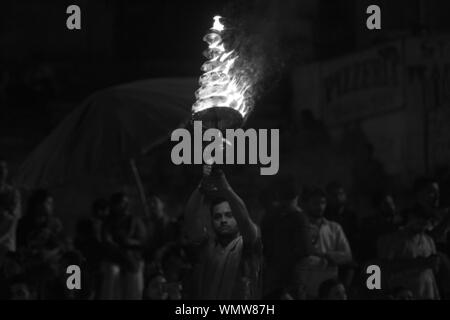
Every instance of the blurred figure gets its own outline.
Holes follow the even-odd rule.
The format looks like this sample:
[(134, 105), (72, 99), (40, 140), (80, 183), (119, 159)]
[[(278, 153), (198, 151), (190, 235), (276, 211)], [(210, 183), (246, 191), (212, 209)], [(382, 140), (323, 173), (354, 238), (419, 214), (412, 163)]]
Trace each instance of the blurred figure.
[(8, 289), (9, 293), (8, 296), (9, 300), (36, 300), (34, 289), (30, 281), (24, 275), (20, 274), (10, 279), (8, 283)]
[(397, 287), (392, 291), (392, 295), (391, 295), (393, 300), (414, 300), (414, 296), (412, 291), (409, 289), (405, 287)]
[(32, 193), (28, 201), (27, 212), (25, 216), (19, 221), (18, 230), (18, 239), (19, 245), (25, 253), (30, 275), (33, 279), (37, 279), (37, 299), (52, 299), (54, 295), (50, 288), (58, 270), (59, 259), (66, 249), (66, 244), (61, 221), (54, 215), (54, 198), (46, 189), (39, 189)]
[(348, 299), (345, 287), (342, 282), (337, 279), (333, 278), (331, 279), (325, 280), (325, 281), (321, 283), (318, 292), (319, 290), (319, 299), (322, 300), (348, 300)]
[(78, 222), (76, 230), (75, 247), (82, 253), (86, 260), (86, 269), (84, 273), (84, 278), (88, 278), (91, 287), (94, 292), (94, 296), (98, 297), (102, 278), (101, 267), (102, 263), (109, 259), (108, 245), (105, 242), (105, 226), (109, 217), (109, 204), (107, 200), (102, 198), (97, 198), (92, 205), (92, 212), (91, 216)]
[(54, 198), (46, 189), (38, 189), (29, 197), (26, 215), (20, 220), (18, 228), (18, 237), (19, 245), (30, 249), (37, 250), (51, 251), (58, 248), (62, 242), (62, 223), (54, 214)]
[(267, 212), (263, 218), (261, 226), (265, 264), (264, 290), (266, 295), (284, 289), (293, 285), (296, 281), (294, 278), (294, 270), (297, 263), (311, 254), (312, 250), (307, 218), (298, 205), (299, 190), (294, 179), (290, 177), (284, 177), (280, 179), (276, 188), (278, 196), (278, 206), (271, 211)]
[[(299, 277), (305, 285), (309, 297), (315, 298), (318, 294), (318, 288), (321, 282), (325, 279), (338, 277), (339, 268), (351, 266), (352, 262), (352, 254), (350, 246), (342, 227), (336, 222), (328, 220), (324, 216), (327, 203), (325, 192), (319, 188), (314, 187), (304, 191), (305, 210), (309, 220), (309, 231), (311, 235), (313, 250), (310, 256), (302, 260), (298, 268)], [(352, 277), (351, 269), (347, 269), (349, 273), (343, 276), (348, 286), (351, 283)]]
[[(213, 167), (205, 165), (203, 169), (203, 178), (199, 186), (193, 192), (186, 207), (184, 232), (187, 241), (191, 246), (191, 250), (195, 265), (192, 293), (189, 297), (193, 299), (258, 299), (261, 294), (261, 273), (262, 247), (259, 230), (252, 220), (242, 199), (237, 195), (229, 184), (223, 172), (219, 171), (211, 173)], [(210, 204), (209, 210), (203, 210), (205, 204)], [(207, 232), (211, 226), (213, 232)]]
[(127, 195), (123, 193), (116, 193), (111, 196), (110, 205), (111, 214), (106, 227), (105, 241), (111, 253), (112, 258), (102, 265), (103, 279), (100, 297), (102, 299), (142, 299), (143, 295), (144, 279), (143, 280), (144, 266), (143, 253), (146, 237), (146, 230), (142, 221), (136, 216), (131, 213), (129, 209), (129, 200)]
[(8, 252), (3, 258), (0, 262), (0, 299), (4, 300), (8, 299), (9, 292), (8, 291), (8, 287), (10, 283), (11, 279), (25, 272), (25, 270), (23, 266), (23, 262), (19, 255), (15, 252)]
[(169, 299), (169, 295), (167, 291), (167, 281), (162, 273), (157, 273), (155, 274), (150, 276), (148, 280), (147, 284), (144, 290), (144, 299), (147, 300), (167, 300)]
[(397, 207), (395, 203), (394, 196), (388, 192), (384, 192), (376, 195), (373, 200), (373, 204), (375, 211), (374, 215), (368, 217), (363, 221), (361, 231), (361, 243), (364, 250), (362, 250), (360, 256), (363, 261), (376, 258), (377, 256), (377, 239), (387, 234), (390, 234), (398, 230), (401, 224), (402, 220), (401, 216), (397, 213)]
[(411, 288), (413, 295), (419, 299), (438, 299), (440, 298), (435, 276), (439, 266), (439, 262), (434, 241), (426, 232), (431, 226), (432, 216), (421, 210), (409, 210), (405, 226), (395, 233), (381, 237), (378, 242), (378, 257), (384, 261), (385, 266), (382, 270), (386, 270), (383, 275), (387, 285), (391, 287), (399, 286)]
[(340, 224), (354, 252), (359, 254), (360, 251), (358, 237), (358, 216), (350, 207), (348, 200), (347, 193), (343, 185), (336, 181), (332, 181), (326, 186), (327, 202), (326, 210), (324, 215), (329, 220), (336, 222)]
[(170, 217), (167, 213), (165, 204), (161, 198), (156, 195), (152, 195), (149, 199), (149, 206), (150, 212), (149, 216), (144, 217), (144, 221), (147, 231), (147, 246), (145, 255), (147, 260), (149, 261), (153, 260), (155, 252), (169, 242), (177, 241), (179, 237), (179, 225), (177, 219)]
[(16, 237), (18, 222), (21, 217), (21, 200), (19, 191), (7, 183), (8, 173), (8, 163), (0, 157), (0, 259), (8, 251), (16, 252)]

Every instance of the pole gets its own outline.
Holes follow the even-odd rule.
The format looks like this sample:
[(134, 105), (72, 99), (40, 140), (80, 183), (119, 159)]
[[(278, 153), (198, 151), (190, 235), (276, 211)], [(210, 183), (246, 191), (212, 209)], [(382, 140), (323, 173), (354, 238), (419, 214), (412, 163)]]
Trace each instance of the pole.
[(149, 217), (149, 209), (144, 189), (136, 164), (134, 158), (131, 158), (130, 161), (131, 170), (132, 170), (136, 185), (142, 205), (145, 216)]

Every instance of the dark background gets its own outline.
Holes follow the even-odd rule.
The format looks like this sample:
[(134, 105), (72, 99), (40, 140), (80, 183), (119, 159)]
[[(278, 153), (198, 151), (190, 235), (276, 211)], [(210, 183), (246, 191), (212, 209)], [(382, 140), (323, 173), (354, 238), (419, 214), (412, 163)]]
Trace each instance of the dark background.
[[(249, 125), (282, 129), (281, 154), (282, 160), (281, 171), (294, 172), (305, 182), (325, 183), (331, 179), (340, 179), (351, 189), (358, 190), (353, 163), (363, 158), (356, 167), (374, 171), (365, 178), (386, 177), (385, 183), (406, 184), (416, 175), (434, 170), (431, 165), (422, 163), (424, 156), (416, 154), (418, 165), (406, 170), (384, 170), (390, 160), (380, 159), (379, 150), (365, 135), (357, 119), (341, 125), (343, 132), (336, 135), (317, 110), (308, 113), (307, 97), (294, 98), (298, 93), (295, 77), (300, 67), (331, 61), (336, 58), (358, 53), (389, 42), (418, 36), (428, 38), (449, 32), (450, 23), (446, 14), (450, 8), (449, 1), (398, 0), (394, 1), (318, 0), (274, 0), (246, 1), (245, 5), (238, 1), (127, 1), (111, 0), (59, 1), (3, 0), (0, 12), (0, 70), (2, 74), (2, 91), (0, 129), (0, 151), (9, 160), (13, 175), (28, 154), (80, 102), (95, 91), (113, 85), (141, 79), (160, 77), (198, 77), (203, 59), (201, 54), (205, 47), (202, 37), (211, 24), (212, 15), (219, 14), (231, 19), (236, 26), (242, 26), (248, 47), (259, 47), (264, 54), (266, 76), (261, 83), (264, 94), (259, 96)], [(382, 30), (367, 30), (366, 25), (366, 7), (371, 4), (380, 5), (382, 13)], [(82, 30), (67, 30), (66, 25), (66, 7), (73, 3), (81, 7)], [(395, 128), (406, 120), (403, 114), (396, 119), (381, 126), (380, 132), (388, 127)], [(158, 164), (171, 169), (166, 150)], [(170, 190), (168, 178), (162, 174), (154, 183), (160, 183)], [(191, 177), (185, 175), (183, 182), (170, 180), (182, 189), (185, 183), (192, 184)], [(249, 192), (255, 188), (242, 183), (242, 188)], [(142, 169), (150, 180), (151, 170)], [(394, 146), (392, 150), (400, 152), (401, 146)], [(263, 177), (252, 176), (255, 182)], [(426, 133), (417, 131), (422, 138)], [(36, 91), (39, 82), (43, 85)]]

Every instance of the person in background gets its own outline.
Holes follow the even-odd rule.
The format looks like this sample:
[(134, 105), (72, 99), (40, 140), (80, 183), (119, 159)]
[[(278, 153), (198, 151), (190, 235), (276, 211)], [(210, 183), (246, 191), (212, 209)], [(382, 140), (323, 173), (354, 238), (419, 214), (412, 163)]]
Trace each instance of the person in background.
[(61, 221), (54, 214), (54, 198), (46, 189), (37, 189), (29, 198), (27, 208), (27, 214), (19, 221), (18, 230), (18, 239), (19, 245), (36, 251), (41, 251), (50, 254), (60, 247), (64, 239), (62, 231), (63, 229)]
[(162, 272), (157, 272), (157, 273), (150, 275), (147, 281), (144, 291), (144, 300), (169, 300), (169, 294), (167, 288), (167, 281)]
[(106, 226), (105, 241), (109, 251), (113, 257), (103, 264), (103, 269), (104, 277), (101, 290), (100, 299), (142, 299), (144, 286), (144, 265), (143, 254), (146, 238), (146, 231), (145, 226), (140, 218), (134, 215), (130, 210), (128, 196), (124, 193), (120, 192), (112, 195), (110, 202), (110, 209), (111, 213)]
[(20, 274), (11, 278), (8, 282), (8, 300), (36, 300), (36, 293), (31, 281), (27, 279), (26, 275)]
[(109, 259), (108, 247), (105, 243), (105, 225), (109, 216), (109, 204), (107, 200), (102, 198), (97, 198), (92, 205), (92, 213), (89, 218), (80, 220), (77, 225), (75, 240), (75, 246), (82, 254), (86, 260), (86, 269), (84, 273), (84, 279), (88, 278), (90, 286), (94, 292), (94, 296), (98, 296), (99, 294), (102, 276), (101, 267), (103, 262)]
[(402, 218), (398, 213), (397, 207), (395, 203), (394, 196), (388, 192), (383, 192), (374, 196), (373, 203), (376, 212), (371, 216), (368, 217), (363, 221), (361, 229), (361, 240), (363, 249), (359, 255), (363, 262), (377, 257), (377, 239), (387, 234), (390, 234), (398, 230), (402, 222)]
[(392, 295), (391, 293), (392, 300), (414, 300), (414, 296), (411, 290), (405, 287), (397, 287), (392, 290)]
[(430, 228), (433, 216), (422, 210), (416, 210), (410, 209), (408, 213), (405, 226), (392, 234), (386, 235), (380, 238), (378, 242), (378, 255), (381, 260), (384, 271), (384, 280), (387, 286), (392, 287), (400, 286), (410, 288), (417, 299), (440, 299), (439, 291), (437, 285), (435, 275), (439, 268), (439, 262), (434, 241), (426, 232)]
[(352, 210), (348, 201), (347, 193), (343, 185), (336, 181), (333, 181), (328, 184), (326, 188), (327, 204), (324, 215), (328, 220), (336, 222), (341, 226), (355, 254), (360, 252), (359, 247), (359, 238), (358, 240), (359, 232), (359, 218), (355, 211)]
[(348, 300), (348, 299), (345, 287), (343, 283), (339, 280), (334, 278), (323, 281), (320, 285), (319, 290), (319, 299), (322, 300)]
[(16, 237), (18, 222), (22, 215), (21, 208), (21, 201), (20, 192), (15, 188), (7, 183), (8, 175), (8, 164), (4, 159), (0, 158), (0, 204), (1, 208), (0, 217), (0, 257), (9, 251), (16, 252)]
[(308, 222), (307, 218), (298, 205), (299, 191), (295, 179), (287, 176), (280, 178), (276, 189), (278, 196), (278, 206), (271, 211), (267, 212), (262, 221), (261, 226), (265, 264), (264, 291), (264, 295), (270, 295), (274, 292), (278, 292), (286, 289), (296, 283), (300, 285), (295, 278), (295, 267), (297, 263), (312, 253), (311, 240), (309, 233)]
[(150, 261), (154, 259), (154, 255), (158, 249), (171, 242), (177, 241), (179, 237), (179, 227), (178, 222), (176, 219), (169, 216), (166, 211), (166, 207), (164, 202), (160, 197), (154, 194), (149, 197), (149, 216), (145, 216), (143, 220), (147, 229), (147, 246), (145, 254), (146, 260)]
[[(336, 222), (328, 220), (324, 216), (327, 203), (325, 192), (321, 189), (316, 187), (308, 188), (304, 193), (303, 197), (305, 204), (305, 210), (307, 214), (309, 222), (309, 228), (312, 241), (313, 251), (310, 256), (302, 260), (298, 268), (299, 276), (305, 285), (309, 297), (315, 298), (318, 293), (318, 288), (321, 282), (326, 279), (338, 276), (339, 268), (350, 266), (352, 263), (352, 252), (346, 236), (341, 226)], [(347, 286), (351, 283), (353, 276), (349, 268), (349, 273), (342, 276)]]
[[(188, 296), (193, 299), (204, 299), (208, 300), (223, 299), (256, 299), (260, 298), (261, 282), (261, 271), (262, 247), (259, 229), (253, 222), (242, 199), (237, 195), (229, 184), (223, 172), (219, 171), (212, 172), (212, 166), (206, 165), (203, 168), (203, 178), (200, 184), (193, 192), (186, 206), (184, 232), (186, 240), (191, 246), (191, 252), (194, 258), (195, 266), (192, 293)], [(210, 206), (209, 213), (203, 208), (205, 204)], [(212, 233), (207, 232), (212, 226)]]

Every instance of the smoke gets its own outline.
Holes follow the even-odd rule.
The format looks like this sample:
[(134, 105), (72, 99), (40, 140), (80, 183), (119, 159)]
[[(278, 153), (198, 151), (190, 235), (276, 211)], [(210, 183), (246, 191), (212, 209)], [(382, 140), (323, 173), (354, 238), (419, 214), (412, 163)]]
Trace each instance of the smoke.
[(280, 78), (287, 62), (292, 55), (292, 51), (287, 49), (285, 28), (286, 22), (282, 20), (286, 18), (276, 1), (268, 0), (259, 1), (253, 0), (239, 1), (235, 0), (227, 5), (220, 14), (224, 17), (223, 22), (226, 28), (226, 32), (224, 35), (224, 42), (228, 49), (233, 49), (238, 52), (239, 58), (234, 66), (239, 74), (240, 72), (242, 78), (252, 84), (251, 88), (247, 93), (247, 101), (250, 105), (261, 97), (263, 93), (275, 85)]

